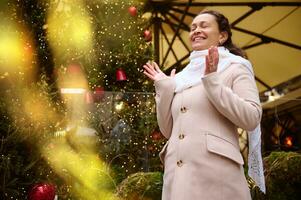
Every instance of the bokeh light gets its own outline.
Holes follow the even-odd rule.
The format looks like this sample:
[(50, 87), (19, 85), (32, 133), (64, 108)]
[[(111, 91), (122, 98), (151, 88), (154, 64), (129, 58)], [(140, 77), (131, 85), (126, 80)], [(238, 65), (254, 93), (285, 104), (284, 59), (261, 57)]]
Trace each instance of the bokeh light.
[(47, 32), (47, 36), (54, 51), (55, 57), (58, 59), (73, 59), (79, 56), (79, 57), (92, 52), (93, 50), (93, 31), (91, 21), (82, 1), (79, 0), (75, 2), (69, 1), (62, 1), (58, 4), (50, 0), (50, 5), (47, 16), (47, 22), (44, 26)]
[(36, 72), (35, 66), (35, 62), (33, 52), (33, 44), (29, 36), (30, 36), (27, 30), (23, 29), (20, 25), (17, 25), (14, 21), (3, 18), (0, 21), (0, 70), (1, 76), (9, 76), (16, 80), (24, 79), (29, 80), (33, 79)]

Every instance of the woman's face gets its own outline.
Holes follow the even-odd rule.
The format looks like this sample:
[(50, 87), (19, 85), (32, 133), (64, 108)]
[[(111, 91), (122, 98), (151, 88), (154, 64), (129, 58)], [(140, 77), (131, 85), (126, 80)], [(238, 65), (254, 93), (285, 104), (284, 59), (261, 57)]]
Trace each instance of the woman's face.
[(220, 32), (216, 21), (214, 16), (210, 14), (201, 14), (197, 16), (196, 16), (193, 21), (191, 25), (190, 38), (191, 45), (193, 50), (204, 50), (209, 48), (212, 46), (218, 46), (219, 42), (223, 42), (227, 39), (227, 35), (226, 32)]

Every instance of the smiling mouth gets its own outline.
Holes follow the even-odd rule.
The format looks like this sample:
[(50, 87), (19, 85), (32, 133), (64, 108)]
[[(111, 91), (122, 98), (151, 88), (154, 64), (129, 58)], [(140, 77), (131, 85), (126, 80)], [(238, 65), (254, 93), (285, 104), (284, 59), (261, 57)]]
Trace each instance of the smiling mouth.
[(207, 39), (205, 38), (207, 37), (200, 36), (196, 36), (192, 38), (193, 43), (195, 41), (199, 41)]

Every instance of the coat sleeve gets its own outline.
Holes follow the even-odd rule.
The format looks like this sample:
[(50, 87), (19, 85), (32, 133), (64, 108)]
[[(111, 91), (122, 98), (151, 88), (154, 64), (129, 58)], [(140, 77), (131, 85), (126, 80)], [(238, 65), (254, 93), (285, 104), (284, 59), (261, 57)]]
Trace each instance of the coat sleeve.
[(258, 92), (253, 74), (245, 67), (240, 65), (234, 65), (235, 69), (232, 76), (232, 89), (224, 85), (219, 77), (219, 73), (215, 72), (203, 77), (202, 80), (208, 97), (211, 102), (216, 108), (222, 114), (239, 127), (245, 130), (250, 131), (254, 130), (260, 122), (262, 113), (262, 109), (260, 103)]
[(168, 140), (171, 135), (172, 130), (173, 122), (171, 111), (171, 106), (174, 94), (175, 86), (175, 82), (173, 78), (166, 78), (166, 79), (155, 81), (154, 85), (155, 83), (156, 97), (155, 95), (156, 105), (157, 119), (160, 130), (164, 136), (165, 136)]

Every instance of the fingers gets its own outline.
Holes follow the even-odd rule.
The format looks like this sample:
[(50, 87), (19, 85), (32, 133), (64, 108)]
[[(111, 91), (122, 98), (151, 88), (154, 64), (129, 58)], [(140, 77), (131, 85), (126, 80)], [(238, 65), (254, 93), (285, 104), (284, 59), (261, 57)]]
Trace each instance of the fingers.
[(210, 47), (208, 51), (209, 59), (209, 64), (212, 65), (213, 64), (214, 56), (214, 51), (213, 47)]
[(144, 66), (143, 64), (143, 68), (145, 69), (146, 74), (148, 74), (152, 76), (153, 77), (157, 74), (162, 72), (159, 67), (157, 63), (153, 62), (152, 64), (149, 62), (147, 62)]
[(213, 64), (213, 57), (212, 50), (211, 46), (208, 50), (208, 55), (206, 57), (206, 62), (207, 66), (211, 68)]
[(158, 66), (154, 61), (152, 65), (150, 62), (147, 62), (144, 66), (143, 64), (143, 68), (145, 69), (143, 72), (147, 77), (154, 81), (155, 80), (155, 76), (159, 73), (158, 70), (158, 69), (160, 70)]
[(155, 71), (153, 66), (149, 63), (145, 63), (147, 64), (143, 65), (143, 67), (145, 70), (143, 71), (145, 71), (149, 74), (153, 76), (155, 76), (157, 72)]
[(210, 73), (210, 68), (209, 61), (209, 57), (207, 54), (205, 57), (205, 70), (204, 74), (206, 75), (206, 74)]
[(218, 49), (219, 48), (215, 47), (213, 53), (213, 64), (217, 67), (219, 59)]
[(148, 62), (149, 63), (147, 63), (143, 66), (146, 71), (147, 69), (147, 72), (154, 75), (158, 73), (162, 72), (159, 67), (157, 63), (153, 62), (152, 64)]
[(150, 74), (146, 71), (142, 72), (149, 78), (152, 80), (155, 80), (154, 76)]
[(162, 72), (159, 67), (157, 63), (155, 62), (153, 62), (153, 67), (154, 65), (155, 69), (158, 73)]
[(150, 61), (145, 64), (148, 65), (151, 69), (155, 71), (153, 64), (154, 63), (150, 63)]
[(176, 69), (173, 69), (170, 74), (170, 77), (174, 77), (176, 72)]
[(218, 50), (216, 46), (212, 47), (210, 47), (208, 53), (208, 62), (211, 67), (216, 68), (217, 68), (219, 57)]
[(205, 58), (205, 75), (213, 72), (216, 72), (217, 70), (219, 59), (218, 49), (215, 45), (214, 47), (210, 47), (208, 50), (208, 54)]
[(209, 57), (209, 61), (213, 63), (217, 61), (218, 61), (218, 56), (219, 58), (218, 52), (218, 48), (215, 46), (213, 46), (209, 48), (208, 53)]
[[(152, 80), (160, 80), (165, 78), (169, 76), (164, 75), (166, 74), (162, 72), (159, 67), (157, 63), (153, 62), (152, 63), (152, 64), (149, 62), (144, 65), (143, 66), (144, 70), (143, 73)], [(172, 70), (171, 75), (171, 77), (174, 77), (175, 75), (175, 70)]]

